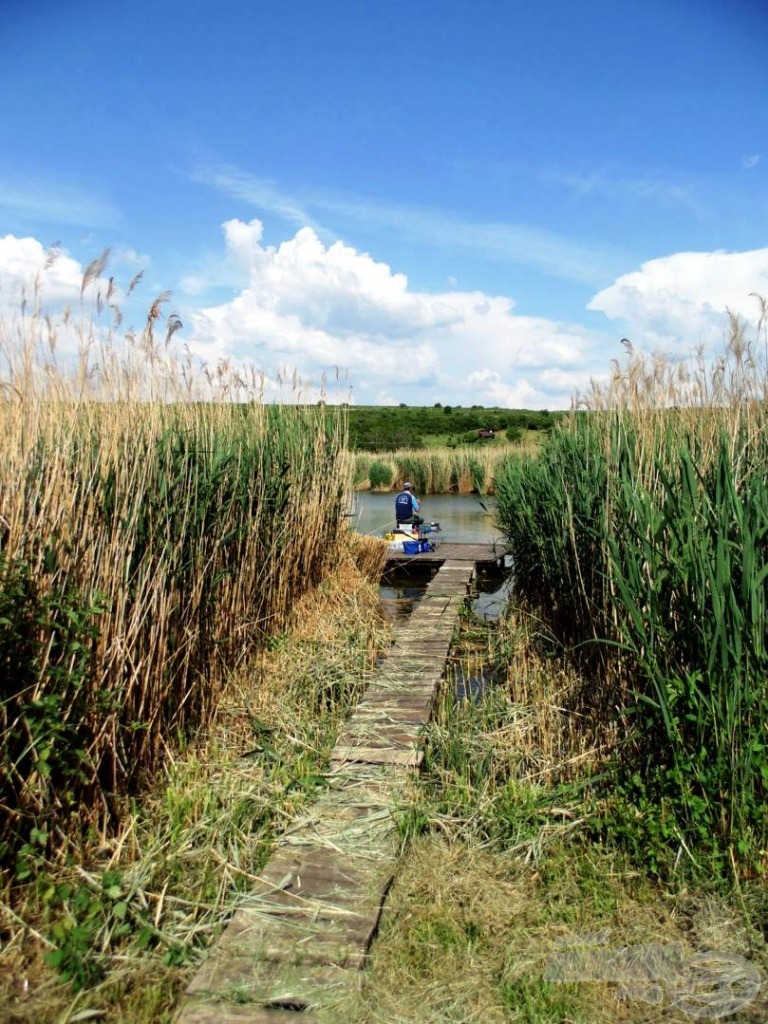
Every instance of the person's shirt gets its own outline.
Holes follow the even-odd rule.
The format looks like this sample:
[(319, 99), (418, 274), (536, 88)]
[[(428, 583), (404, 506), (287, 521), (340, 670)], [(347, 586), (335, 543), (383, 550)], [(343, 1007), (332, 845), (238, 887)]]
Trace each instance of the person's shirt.
[(407, 519), (419, 510), (419, 506), (418, 499), (409, 490), (404, 490), (398, 494), (395, 500), (395, 504), (396, 518), (400, 521)]

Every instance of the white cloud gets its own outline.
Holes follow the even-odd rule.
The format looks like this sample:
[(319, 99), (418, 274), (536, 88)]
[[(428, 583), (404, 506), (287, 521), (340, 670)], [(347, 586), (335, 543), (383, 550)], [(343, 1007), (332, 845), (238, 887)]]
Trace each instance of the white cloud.
[(698, 344), (717, 346), (722, 343), (727, 327), (727, 308), (751, 322), (756, 320), (759, 305), (750, 293), (768, 296), (768, 248), (742, 252), (683, 252), (652, 260), (643, 264), (639, 270), (622, 276), (609, 287), (596, 294), (588, 305), (588, 309), (601, 311), (612, 320), (622, 321), (627, 327), (632, 340), (644, 348), (689, 351)]
[(79, 297), (83, 271), (79, 262), (62, 252), (52, 253), (33, 237), (18, 238), (13, 235), (0, 237), (0, 310), (6, 314), (18, 312), (23, 296), (31, 303), (37, 285), (42, 300), (54, 307), (76, 301)]
[(277, 247), (263, 245), (261, 222), (232, 220), (223, 225), (228, 259), (235, 273), (248, 281), (232, 301), (190, 311), (193, 352), (211, 362), (229, 356), (261, 366), (270, 377), (282, 365), (296, 366), (304, 379), (316, 379), (334, 367), (345, 367), (356, 393), (363, 395), (400, 395), (404, 401), (460, 400), (469, 390), (478, 402), (511, 405), (533, 404), (555, 408), (569, 404), (571, 390), (554, 389), (543, 376), (554, 367), (573, 372), (585, 385), (590, 375), (587, 360), (595, 341), (584, 328), (516, 314), (512, 299), (475, 292), (424, 293), (411, 290), (406, 276), (343, 243), (324, 244), (312, 228), (304, 227)]
[(540, 406), (543, 395), (542, 391), (534, 386), (526, 379), (521, 379), (512, 384), (505, 382), (497, 372), (487, 369), (472, 372), (468, 377), (467, 382), (472, 391), (472, 396), (479, 399), (475, 404), (513, 408), (529, 408), (533, 406)]
[(761, 154), (751, 154), (743, 156), (741, 163), (743, 169), (752, 169), (761, 161)]
[(213, 187), (253, 206), (259, 212), (267, 211), (298, 227), (310, 226), (321, 239), (328, 240), (336, 236), (313, 217), (315, 213), (372, 230), (377, 229), (416, 241), (423, 246), (473, 254), (494, 262), (534, 267), (548, 275), (594, 286), (609, 277), (618, 260), (626, 263), (626, 255), (612, 246), (570, 237), (526, 223), (474, 222), (449, 212), (402, 203), (385, 202), (365, 196), (304, 187), (298, 189), (299, 198), (286, 192), (273, 182), (228, 165), (197, 167), (192, 176), (193, 180)]
[[(224, 226), (225, 250), (210, 267), (220, 284), (236, 291), (232, 300), (180, 310), (185, 327), (176, 340), (212, 367), (221, 360), (262, 370), (265, 395), (272, 396), (297, 370), (305, 399), (319, 394), (322, 378), (330, 379), (330, 399), (385, 403), (431, 404), (435, 402), (557, 408), (567, 407), (574, 392), (586, 390), (591, 378), (605, 378), (610, 360), (599, 335), (584, 326), (519, 314), (511, 297), (456, 290), (429, 293), (412, 289), (405, 275), (340, 241), (325, 243), (311, 227), (303, 226), (278, 246), (265, 246), (261, 222), (230, 220)], [(678, 253), (649, 261), (596, 294), (587, 307), (614, 322), (613, 338), (626, 333), (639, 348), (688, 353), (700, 342), (719, 347), (728, 329), (726, 307), (755, 323), (759, 307), (751, 292), (768, 296), (768, 252), (767, 248), (745, 252)], [(43, 307), (55, 314), (68, 304), (78, 308), (84, 265), (62, 250), (54, 261), (37, 238), (0, 237), (0, 312), (5, 320), (18, 312), (23, 293), (32, 302), (36, 280)], [(116, 254), (118, 265), (133, 270), (140, 258), (130, 251)], [(97, 288), (106, 289), (103, 281), (86, 292), (86, 316)]]

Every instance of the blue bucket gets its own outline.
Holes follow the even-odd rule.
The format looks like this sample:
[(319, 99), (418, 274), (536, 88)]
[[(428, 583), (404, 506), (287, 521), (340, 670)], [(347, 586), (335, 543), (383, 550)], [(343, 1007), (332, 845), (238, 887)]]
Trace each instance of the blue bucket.
[(419, 553), (421, 546), (419, 541), (403, 541), (403, 549), (406, 554), (415, 554)]

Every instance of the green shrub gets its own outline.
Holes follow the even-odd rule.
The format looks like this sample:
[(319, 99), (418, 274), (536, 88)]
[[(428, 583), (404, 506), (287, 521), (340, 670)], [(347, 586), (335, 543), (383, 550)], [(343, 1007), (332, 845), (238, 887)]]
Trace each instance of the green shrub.
[(393, 476), (392, 468), (389, 464), (379, 460), (372, 462), (369, 468), (369, 475), (370, 485), (372, 489), (382, 489), (391, 487)]

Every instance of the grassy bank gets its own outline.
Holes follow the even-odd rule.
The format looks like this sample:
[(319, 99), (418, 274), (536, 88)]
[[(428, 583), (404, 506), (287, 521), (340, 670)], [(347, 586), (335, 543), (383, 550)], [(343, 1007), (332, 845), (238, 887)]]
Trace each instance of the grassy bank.
[[(336, 1016), (366, 1024), (460, 1021), (591, 1024), (677, 1022), (727, 1013), (728, 984), (702, 972), (705, 951), (716, 951), (715, 970), (726, 961), (744, 972), (732, 990), (745, 996), (745, 1007), (728, 1019), (756, 1024), (765, 1019), (767, 1005), (763, 993), (752, 999), (755, 973), (768, 970), (764, 923), (768, 906), (762, 881), (744, 882), (737, 888), (714, 877), (693, 887), (675, 880), (664, 882), (649, 872), (647, 862), (602, 836), (603, 805), (596, 786), (610, 751), (586, 741), (584, 717), (594, 687), (590, 677), (577, 673), (572, 659), (530, 614), (516, 607), (495, 631), (467, 622), (454, 654), (455, 678), (448, 680), (428, 735), (426, 766), (398, 814), (408, 853), (390, 895), (361, 989)], [(490, 664), (495, 668), (494, 684), (472, 700), (455, 699), (459, 681)], [(583, 967), (581, 979), (564, 980), (563, 963)], [(652, 969), (666, 956), (666, 975)]]
[(341, 720), (359, 696), (363, 681), (388, 634), (380, 616), (376, 578), (382, 556), (379, 546), (353, 537), (344, 547), (334, 572), (297, 602), (283, 629), (272, 637), (266, 649), (234, 672), (216, 708), (209, 728), (193, 741), (170, 749), (148, 795), (132, 803), (119, 828), (77, 845), (66, 841), (64, 857), (48, 858), (43, 847), (37, 850), (34, 874), (22, 885), (6, 882), (0, 894), (0, 1018), (7, 1024), (49, 1024), (73, 1020), (102, 1019), (129, 1024), (162, 1024), (173, 1020), (178, 998), (207, 947), (267, 859), (275, 837), (316, 792)]
[(569, 644), (596, 679), (589, 730), (616, 744), (605, 830), (619, 830), (623, 842), (660, 873), (685, 872), (700, 876), (731, 874), (741, 881), (765, 873), (768, 842), (768, 781), (764, 761), (768, 706), (766, 634), (768, 599), (768, 430), (765, 368), (736, 321), (729, 346), (716, 366), (669, 364), (660, 358), (649, 362), (630, 352), (625, 366), (617, 368), (610, 388), (590, 395), (591, 411), (555, 431), (537, 459), (510, 463), (497, 476), (498, 515), (514, 556), (517, 591), (535, 606), (557, 636)]

